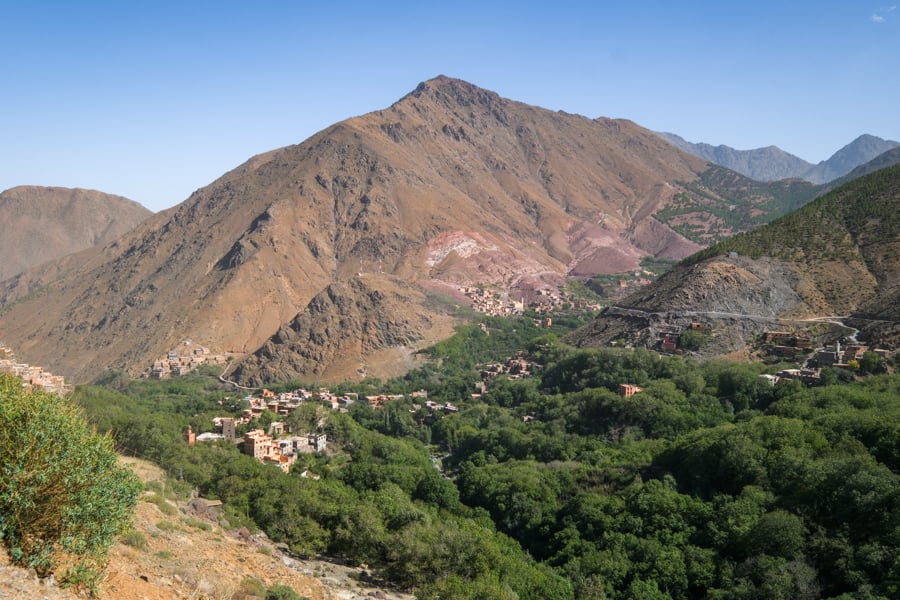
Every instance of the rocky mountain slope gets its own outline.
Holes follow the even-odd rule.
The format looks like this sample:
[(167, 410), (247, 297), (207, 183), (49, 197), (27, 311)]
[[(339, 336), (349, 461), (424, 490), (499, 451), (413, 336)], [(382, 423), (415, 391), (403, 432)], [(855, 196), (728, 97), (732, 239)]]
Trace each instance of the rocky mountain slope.
[(679, 264), (660, 279), (625, 299), (621, 307), (609, 309), (593, 323), (576, 333), (572, 340), (579, 345), (605, 345), (617, 339), (653, 346), (659, 332), (670, 325), (685, 326), (694, 321), (713, 323), (718, 334), (708, 349), (712, 354), (740, 350), (761, 330), (813, 320), (838, 322), (860, 331), (860, 338), (871, 343), (897, 348), (900, 337), (900, 166), (892, 166), (852, 181), (783, 218), (705, 250)]
[(771, 146), (749, 150), (737, 150), (725, 145), (714, 146), (706, 143), (690, 143), (674, 133), (660, 132), (660, 136), (679, 148), (713, 163), (737, 172), (757, 181), (774, 181), (792, 178), (801, 178), (816, 184), (824, 184), (844, 176), (856, 168), (874, 159), (885, 152), (900, 146), (900, 142), (886, 140), (867, 134), (860, 136), (839, 150), (826, 160), (814, 165), (775, 146)]
[(679, 198), (701, 206), (688, 219), (702, 224), (685, 230), (702, 242), (741, 230), (735, 215), (767, 213), (773, 198), (764, 194), (737, 201), (726, 199), (708, 185), (689, 187), (709, 168), (705, 161), (680, 151), (651, 132), (627, 120), (591, 119), (517, 103), (462, 81), (441, 76), (424, 83), (389, 108), (341, 122), (298, 144), (256, 156), (171, 209), (155, 215), (116, 242), (31, 270), (0, 288), (0, 336), (24, 357), (77, 381), (90, 380), (109, 367), (141, 371), (154, 359), (187, 337), (215, 350), (257, 354), (236, 371), (242, 381), (295, 377), (343, 379), (395, 368), (409, 352), (449, 335), (454, 322), (431, 291), (475, 284), (502, 289), (560, 284), (568, 274), (616, 273), (635, 268), (643, 255), (681, 259), (702, 247), (653, 216)]
[(126, 198), (91, 190), (54, 187), (21, 186), (0, 192), (0, 222), (5, 228), (0, 240), (0, 281), (15, 276), (30, 267), (74, 253), (96, 245), (109, 243), (134, 227), (152, 214), (148, 209)]

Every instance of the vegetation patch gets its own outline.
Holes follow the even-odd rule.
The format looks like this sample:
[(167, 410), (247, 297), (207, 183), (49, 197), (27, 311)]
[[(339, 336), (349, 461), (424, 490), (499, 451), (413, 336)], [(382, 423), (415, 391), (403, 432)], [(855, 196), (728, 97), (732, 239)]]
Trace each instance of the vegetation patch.
[[(186, 445), (182, 435), (185, 426), (230, 410), (227, 389), (194, 397), (194, 412), (170, 411), (163, 408), (170, 383), (142, 384), (136, 397), (97, 387), (78, 389), (101, 429), (109, 428), (144, 455), (159, 456), (163, 468), (195, 486), (204, 497), (223, 500), (227, 517), (243, 518), (300, 557), (333, 556), (352, 564), (366, 564), (372, 576), (424, 598), (459, 597), (540, 599), (861, 598), (880, 600), (897, 596), (900, 571), (896, 491), (900, 486), (900, 375), (894, 375), (895, 360), (877, 366), (889, 373), (861, 378), (862, 366), (856, 371), (827, 370), (821, 387), (811, 388), (797, 381), (774, 384), (761, 376), (776, 367), (660, 356), (645, 350), (575, 349), (560, 343), (555, 332), (535, 327), (529, 319), (484, 319), (485, 327), (461, 326), (456, 337), (431, 349), (429, 363), (404, 377), (384, 382), (371, 379), (341, 389), (399, 394), (376, 410), (360, 400), (343, 413), (309, 401), (285, 420), (300, 430), (319, 428), (328, 435), (330, 452), (306, 456), (287, 474), (262, 464), (227, 443)], [(471, 396), (481, 363), (517, 352), (538, 365), (528, 378), (494, 377), (480, 396)], [(438, 404), (451, 403), (459, 410), (430, 412), (410, 392), (422, 389)], [(247, 582), (247, 594), (263, 597), (270, 589)], [(203, 390), (206, 384), (190, 379), (172, 384)], [(301, 476), (308, 469), (320, 479)]]
[(88, 426), (75, 406), (58, 396), (24, 389), (21, 379), (0, 373), (0, 539), (15, 563), (35, 568), (43, 576), (54, 572), (61, 581), (93, 587), (98, 579), (108, 551), (116, 538), (128, 528), (142, 485), (130, 471), (119, 466), (111, 437), (98, 435)]

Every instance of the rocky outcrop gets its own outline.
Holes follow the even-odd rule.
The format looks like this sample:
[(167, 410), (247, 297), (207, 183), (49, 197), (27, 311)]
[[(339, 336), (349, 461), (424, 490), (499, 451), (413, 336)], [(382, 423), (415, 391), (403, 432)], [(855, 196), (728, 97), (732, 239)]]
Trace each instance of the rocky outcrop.
[(305, 309), (282, 327), (254, 353), (241, 362), (228, 378), (246, 385), (262, 386), (265, 382), (295, 379), (319, 379), (343, 376), (354, 379), (367, 374), (369, 357), (384, 349), (399, 348), (415, 349), (426, 338), (438, 316), (432, 316), (416, 308), (424, 301), (421, 292), (399, 282), (381, 280), (374, 284), (361, 275), (344, 282), (331, 284), (313, 298)]

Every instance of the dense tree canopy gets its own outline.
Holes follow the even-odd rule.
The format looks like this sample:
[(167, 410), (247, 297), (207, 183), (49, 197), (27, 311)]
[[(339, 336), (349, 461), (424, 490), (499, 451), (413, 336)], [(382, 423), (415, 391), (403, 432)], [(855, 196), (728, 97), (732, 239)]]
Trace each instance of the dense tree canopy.
[[(816, 388), (790, 383), (774, 386), (759, 376), (767, 366), (719, 361), (698, 362), (641, 351), (575, 350), (527, 324), (486, 335), (477, 327), (433, 350), (436, 362), (395, 381), (355, 383), (354, 388), (405, 393), (425, 387), (431, 398), (455, 402), (460, 412), (429, 414), (409, 399), (391, 401), (379, 412), (363, 406), (344, 414), (307, 406), (292, 419), (302, 427), (326, 420), (325, 430), (338, 453), (307, 456), (288, 476), (258, 463), (226, 444), (190, 447), (180, 441), (180, 430), (189, 423), (201, 431), (226, 392), (209, 387), (202, 378), (141, 385), (81, 388), (78, 395), (103, 429), (113, 430), (123, 450), (154, 458), (210, 496), (222, 499), (233, 522), (252, 521), (299, 555), (331, 554), (369, 565), (386, 578), (424, 598), (724, 599), (729, 598), (887, 599), (900, 596), (900, 376), (884, 374)], [(492, 361), (518, 343), (544, 366), (531, 380), (493, 379), (481, 398), (470, 398), (478, 359)], [(638, 384), (643, 390), (627, 398), (618, 393), (619, 383)], [(318, 482), (298, 476), (306, 467), (323, 476)]]

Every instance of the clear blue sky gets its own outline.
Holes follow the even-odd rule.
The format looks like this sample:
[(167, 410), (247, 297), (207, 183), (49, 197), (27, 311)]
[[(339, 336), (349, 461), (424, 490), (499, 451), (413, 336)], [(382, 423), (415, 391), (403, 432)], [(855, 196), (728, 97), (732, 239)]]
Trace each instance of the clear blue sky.
[(674, 2), (670, 1), (430, 2), (426, 0), (314, 3), (297, 0), (138, 2), (0, 0), (0, 190), (25, 184), (91, 188), (132, 198), (154, 211), (173, 206), (254, 154), (299, 142), (336, 121), (389, 106), (421, 82), (439, 74), (461, 78), (514, 100), (592, 117), (628, 118), (649, 129), (675, 132), (690, 141), (724, 144), (743, 150), (774, 144), (813, 163), (823, 160), (864, 132), (900, 141), (900, 11), (892, 5), (858, 0)]

